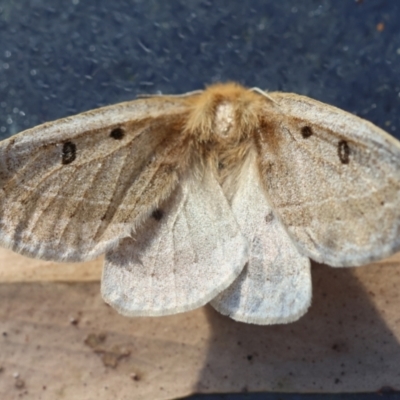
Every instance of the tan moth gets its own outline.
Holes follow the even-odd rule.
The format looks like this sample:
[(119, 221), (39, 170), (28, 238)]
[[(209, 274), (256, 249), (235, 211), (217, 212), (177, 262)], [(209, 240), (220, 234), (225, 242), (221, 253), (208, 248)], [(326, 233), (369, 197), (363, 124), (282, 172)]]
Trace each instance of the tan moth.
[(311, 302), (310, 258), (333, 266), (358, 266), (389, 255), (400, 249), (400, 143), (369, 122), (333, 107), (300, 95), (283, 93), (265, 93), (257, 89), (247, 89), (234, 83), (213, 85), (205, 90), (178, 96), (155, 96), (102, 108), (35, 127), (0, 143), (0, 244), (22, 254), (47, 260), (66, 261), (88, 260), (106, 253), (101, 287), (104, 300), (126, 316), (173, 314), (193, 309), (210, 302), (214, 308), (236, 320), (260, 324), (292, 322), (305, 313)]

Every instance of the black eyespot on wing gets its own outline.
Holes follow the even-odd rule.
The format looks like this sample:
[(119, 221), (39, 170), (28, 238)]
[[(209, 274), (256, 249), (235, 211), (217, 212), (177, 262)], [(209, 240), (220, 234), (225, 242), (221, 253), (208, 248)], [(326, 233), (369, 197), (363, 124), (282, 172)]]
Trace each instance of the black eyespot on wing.
[(123, 129), (119, 127), (114, 129), (110, 132), (110, 137), (111, 137), (116, 140), (121, 140), (124, 136), (125, 134)]
[(312, 131), (311, 127), (307, 126), (305, 126), (301, 128), (301, 133), (303, 138), (308, 138), (313, 135), (313, 131)]
[(76, 158), (76, 146), (73, 142), (69, 141), (63, 144), (62, 153), (62, 164), (66, 165), (72, 163)]
[(160, 221), (163, 217), (164, 213), (161, 209), (157, 209), (152, 212), (152, 216), (156, 221)]
[(338, 154), (340, 161), (344, 164), (349, 164), (350, 148), (348, 144), (345, 140), (341, 140), (338, 144)]

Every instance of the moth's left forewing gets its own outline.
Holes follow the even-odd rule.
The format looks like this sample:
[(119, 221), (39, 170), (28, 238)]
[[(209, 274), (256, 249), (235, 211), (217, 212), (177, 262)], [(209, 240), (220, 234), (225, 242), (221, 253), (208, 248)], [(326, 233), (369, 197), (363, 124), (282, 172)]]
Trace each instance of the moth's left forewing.
[(351, 114), (303, 96), (280, 93), (269, 93), (273, 102), (266, 102), (258, 135), (259, 166), (270, 202), (279, 217), (302, 253), (317, 261), (335, 266), (360, 265), (389, 255), (400, 249), (400, 147), (398, 142), (376, 126)]
[(123, 103), (95, 110), (35, 127), (0, 143), (0, 241), (2, 245), (29, 256), (60, 261), (79, 261), (93, 258), (105, 251), (136, 228), (158, 203), (168, 197), (177, 183), (180, 168), (184, 169), (188, 148), (183, 132), (183, 119), (187, 112), (187, 104), (181, 99), (156, 98)]

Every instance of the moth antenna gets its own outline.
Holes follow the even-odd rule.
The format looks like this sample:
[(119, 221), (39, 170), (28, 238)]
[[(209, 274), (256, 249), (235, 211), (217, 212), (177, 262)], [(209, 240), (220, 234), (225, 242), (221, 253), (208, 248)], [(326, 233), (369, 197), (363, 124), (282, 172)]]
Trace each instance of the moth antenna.
[(270, 96), (269, 97), (268, 93), (257, 87), (253, 87), (253, 88), (248, 89), (259, 94), (267, 98), (274, 103), (278, 105), (280, 104), (274, 99)]
[(150, 94), (137, 94), (136, 98), (145, 98), (164, 97), (172, 97), (177, 98), (188, 97), (188, 96), (201, 94), (205, 90), (196, 90), (181, 94), (164, 94), (160, 93)]

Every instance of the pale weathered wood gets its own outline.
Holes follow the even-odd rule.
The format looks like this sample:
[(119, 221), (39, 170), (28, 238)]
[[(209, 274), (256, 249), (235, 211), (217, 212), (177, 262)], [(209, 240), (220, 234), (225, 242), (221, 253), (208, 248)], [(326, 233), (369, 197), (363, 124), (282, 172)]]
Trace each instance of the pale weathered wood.
[[(169, 317), (131, 319), (120, 316), (102, 301), (98, 283), (20, 282), (0, 284), (0, 399), (24, 398), (50, 400), (65, 399), (96, 400), (111, 399), (170, 399), (196, 392), (276, 391), (293, 392), (371, 392), (387, 386), (400, 391), (400, 295), (400, 254), (374, 265), (350, 269), (313, 265), (313, 304), (309, 312), (296, 323), (265, 327), (238, 323), (218, 314), (209, 307)], [(20, 258), (19, 280), (34, 280), (33, 272), (43, 280), (77, 281), (99, 277), (99, 268), (83, 273), (86, 263), (68, 271), (61, 271), (65, 264), (55, 265), (53, 274), (49, 274), (50, 264), (44, 263), (45, 274), (35, 260)], [(10, 282), (14, 263), (20, 256), (2, 259), (1, 268), (3, 280)], [(23, 268), (31, 269), (31, 275), (21, 273)]]
[(28, 258), (15, 253), (8, 249), (0, 248), (0, 282), (32, 282), (55, 281), (61, 282), (70, 281), (98, 281), (101, 277), (101, 271), (103, 260), (103, 256), (90, 262), (82, 263), (59, 263)]

